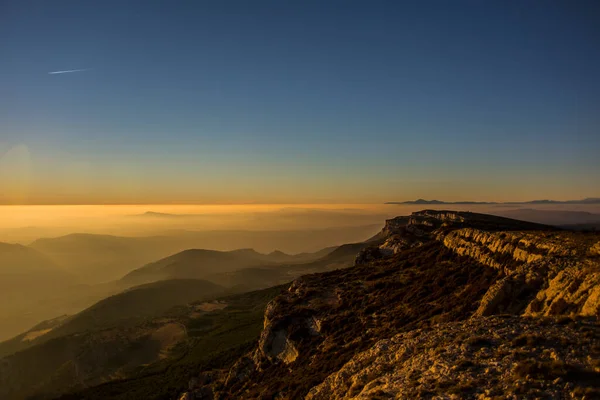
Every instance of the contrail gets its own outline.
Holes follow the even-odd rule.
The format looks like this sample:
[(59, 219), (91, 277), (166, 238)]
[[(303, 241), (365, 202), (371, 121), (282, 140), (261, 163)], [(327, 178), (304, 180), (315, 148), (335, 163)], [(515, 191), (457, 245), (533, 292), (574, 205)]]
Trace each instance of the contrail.
[(86, 71), (89, 69), (74, 69), (72, 70), (64, 70), (48, 72), (48, 74), (52, 75), (57, 74), (63, 74), (67, 73), (80, 72)]

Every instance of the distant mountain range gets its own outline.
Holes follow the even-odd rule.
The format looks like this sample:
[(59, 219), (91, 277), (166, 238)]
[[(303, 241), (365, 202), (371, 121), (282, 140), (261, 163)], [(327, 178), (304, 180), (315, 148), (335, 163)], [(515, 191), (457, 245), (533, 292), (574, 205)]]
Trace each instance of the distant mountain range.
[(329, 248), (316, 253), (303, 253), (296, 255), (290, 255), (277, 251), (267, 254), (263, 254), (250, 249), (242, 249), (225, 252), (213, 250), (197, 249), (189, 249), (151, 263), (132, 271), (123, 277), (122, 281), (132, 284), (140, 284), (169, 279), (202, 279), (211, 274), (226, 273), (246, 268), (264, 266), (262, 267), (277, 266), (281, 263), (296, 263), (311, 262), (324, 256), (335, 249)]
[[(185, 383), (188, 379), (187, 373), (199, 367), (198, 363), (218, 356), (235, 361), (233, 357), (226, 358), (220, 353), (231, 351), (238, 352), (257, 342), (263, 323), (265, 305), (282, 290), (281, 284), (290, 282), (301, 275), (319, 273), (352, 266), (356, 255), (369, 243), (355, 243), (322, 249), (318, 252), (289, 255), (278, 250), (264, 255), (249, 248), (226, 252), (200, 249), (190, 249), (162, 259), (135, 270), (123, 278), (121, 288), (137, 283), (152, 281), (109, 296), (74, 315), (66, 315), (43, 322), (0, 344), (0, 398), (17, 400), (33, 396), (40, 399), (53, 398), (67, 391), (78, 390), (115, 379), (140, 378), (167, 367), (178, 369), (172, 374), (160, 375), (158, 383), (152, 383), (150, 392), (162, 389), (164, 399), (168, 393), (171, 380)], [(134, 392), (147, 388), (148, 382), (128, 384)], [(114, 388), (110, 390), (125, 390), (127, 400), (135, 395), (127, 388)], [(240, 293), (270, 287), (263, 292)], [(145, 390), (141, 397), (154, 399)], [(100, 398), (117, 398), (112, 395), (100, 394)], [(87, 394), (73, 398), (90, 398)], [(217, 366), (226, 361), (213, 361)]]
[(471, 204), (477, 205), (500, 204), (516, 205), (525, 204), (531, 205), (536, 204), (540, 205), (547, 204), (600, 204), (600, 198), (586, 198), (586, 199), (562, 201), (554, 200), (536, 200), (521, 202), (489, 202), (467, 201), (447, 202), (447, 201), (419, 199), (415, 200), (400, 202), (387, 202), (384, 204), (403, 204), (426, 205), (442, 205), (446, 204), (450, 205)]
[(177, 214), (158, 212), (148, 211), (144, 213), (132, 215), (132, 217), (140, 217), (161, 218), (185, 218), (196, 217), (200, 217), (203, 215), (185, 214)]

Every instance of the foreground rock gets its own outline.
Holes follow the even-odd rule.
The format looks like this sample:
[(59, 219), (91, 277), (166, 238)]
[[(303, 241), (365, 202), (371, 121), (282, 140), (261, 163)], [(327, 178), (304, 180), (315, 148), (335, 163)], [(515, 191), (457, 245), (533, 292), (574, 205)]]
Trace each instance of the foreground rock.
[(306, 398), (312, 400), (394, 398), (410, 399), (419, 398), (556, 398), (597, 398), (600, 393), (600, 326), (589, 321), (581, 321), (511, 317), (488, 317), (468, 320), (463, 322), (442, 324), (432, 329), (419, 329), (380, 341), (367, 351), (357, 355), (342, 368), (310, 391)]

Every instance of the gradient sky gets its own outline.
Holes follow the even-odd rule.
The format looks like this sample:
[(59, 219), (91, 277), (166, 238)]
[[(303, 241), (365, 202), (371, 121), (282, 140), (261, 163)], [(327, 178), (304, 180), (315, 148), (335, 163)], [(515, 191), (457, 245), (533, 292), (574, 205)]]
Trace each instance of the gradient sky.
[[(541, 198), (567, 199), (600, 196), (600, 1), (220, 1), (6, 0), (0, 6), (0, 204), (377, 202), (421, 197), (451, 200), (527, 200)], [(48, 72), (77, 69), (86, 70), (55, 75)]]

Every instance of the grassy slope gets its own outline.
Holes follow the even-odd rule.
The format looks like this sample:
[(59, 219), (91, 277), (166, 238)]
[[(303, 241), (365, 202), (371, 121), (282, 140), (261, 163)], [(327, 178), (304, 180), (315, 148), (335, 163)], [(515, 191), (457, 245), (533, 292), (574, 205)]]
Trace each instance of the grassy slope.
[(178, 279), (162, 281), (135, 287), (113, 296), (104, 299), (76, 315), (68, 322), (55, 330), (56, 335), (64, 335), (89, 330), (102, 329), (140, 318), (156, 316), (163, 313), (175, 305), (188, 303), (203, 298), (209, 298), (224, 292), (224, 288), (210, 282), (201, 280), (191, 280)]
[(170, 313), (179, 317), (186, 324), (190, 338), (177, 349), (177, 357), (143, 369), (133, 376), (127, 379), (111, 382), (62, 396), (61, 400), (85, 399), (90, 400), (110, 399), (131, 400), (148, 400), (171, 399), (187, 387), (189, 379), (198, 375), (199, 371), (228, 367), (255, 344), (262, 329), (264, 310), (268, 302), (282, 291), (285, 286), (281, 286), (222, 298), (229, 306), (222, 310), (213, 311), (195, 318), (190, 318), (188, 307), (179, 307)]
[(196, 280), (169, 280), (135, 287), (115, 295), (105, 298), (86, 309), (51, 326), (51, 331), (30, 341), (23, 341), (24, 337), (30, 332), (46, 328), (43, 324), (0, 344), (0, 357), (19, 351), (34, 347), (53, 339), (80, 332), (86, 332), (110, 328), (135, 325), (142, 319), (159, 315), (176, 305), (185, 304), (197, 300), (216, 296), (225, 292), (223, 288), (208, 281)]

